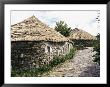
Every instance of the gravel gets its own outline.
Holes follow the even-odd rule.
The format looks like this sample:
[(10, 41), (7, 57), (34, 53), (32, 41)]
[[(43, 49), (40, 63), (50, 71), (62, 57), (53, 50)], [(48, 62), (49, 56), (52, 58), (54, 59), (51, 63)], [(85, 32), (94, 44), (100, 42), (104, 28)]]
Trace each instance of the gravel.
[(87, 48), (82, 50), (78, 50), (73, 58), (74, 59), (69, 60), (62, 64), (57, 66), (58, 67), (53, 68), (52, 71), (48, 72), (49, 73), (45, 73), (41, 76), (46, 77), (99, 77), (100, 75), (100, 66), (92, 61), (93, 59), (92, 55), (93, 56), (96, 52), (93, 52), (93, 47), (87, 47)]

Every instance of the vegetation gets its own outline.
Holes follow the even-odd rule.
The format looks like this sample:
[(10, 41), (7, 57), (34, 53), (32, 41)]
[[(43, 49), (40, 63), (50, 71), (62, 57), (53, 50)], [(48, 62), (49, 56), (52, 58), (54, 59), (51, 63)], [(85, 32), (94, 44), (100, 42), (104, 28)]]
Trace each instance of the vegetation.
[(95, 57), (93, 61), (98, 63), (100, 66), (100, 34), (99, 34), (95, 37), (97, 37), (97, 39), (94, 43), (93, 48), (94, 46), (93, 51), (96, 51), (96, 54), (92, 56)]
[(69, 27), (68, 26), (64, 21), (58, 21), (60, 22), (56, 22), (55, 30), (57, 31), (66, 37), (69, 36), (70, 32), (71, 32), (71, 28)]
[(70, 52), (64, 56), (54, 56), (53, 61), (52, 60), (49, 64), (42, 67), (37, 68), (29, 70), (23, 70), (15, 71), (17, 70), (12, 70), (11, 76), (14, 77), (33, 77), (41, 75), (45, 72), (46, 72), (50, 71), (53, 67), (57, 66), (57, 65), (62, 63), (69, 59), (72, 59), (75, 53), (76, 49), (72, 48), (71, 50), (70, 48)]

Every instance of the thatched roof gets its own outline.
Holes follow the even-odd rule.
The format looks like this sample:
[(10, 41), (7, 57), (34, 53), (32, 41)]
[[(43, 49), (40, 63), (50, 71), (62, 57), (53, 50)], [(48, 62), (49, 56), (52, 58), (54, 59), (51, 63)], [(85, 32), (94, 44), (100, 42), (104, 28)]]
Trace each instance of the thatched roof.
[(72, 30), (70, 34), (69, 39), (74, 40), (96, 40), (96, 37), (83, 30), (76, 28)]
[(68, 41), (68, 39), (56, 31), (45, 24), (43, 23), (34, 16), (33, 16), (29, 18), (28, 18), (21, 22), (13, 25), (11, 27), (11, 41), (48, 41), (59, 42)]

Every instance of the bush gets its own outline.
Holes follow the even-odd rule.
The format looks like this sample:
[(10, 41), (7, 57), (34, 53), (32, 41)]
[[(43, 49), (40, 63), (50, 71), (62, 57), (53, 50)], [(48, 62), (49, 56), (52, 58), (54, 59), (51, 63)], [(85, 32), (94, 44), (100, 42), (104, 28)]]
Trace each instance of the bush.
[(100, 66), (100, 34), (99, 34), (95, 37), (97, 37), (97, 39), (94, 43), (93, 48), (94, 46), (93, 51), (96, 51), (96, 54), (92, 56), (95, 57), (93, 61), (98, 63)]
[(20, 71), (16, 71), (16, 68), (15, 70), (13, 69), (11, 73), (11, 76), (14, 77), (33, 77), (41, 75), (45, 72), (51, 71), (50, 70), (54, 67), (55, 67), (60, 64), (64, 62), (69, 59), (72, 59), (75, 53), (76, 49), (72, 48), (74, 49), (70, 49), (70, 52), (64, 56), (54, 56), (53, 61), (52, 61), (47, 65), (37, 68), (29, 70), (22, 71), (18, 70)]

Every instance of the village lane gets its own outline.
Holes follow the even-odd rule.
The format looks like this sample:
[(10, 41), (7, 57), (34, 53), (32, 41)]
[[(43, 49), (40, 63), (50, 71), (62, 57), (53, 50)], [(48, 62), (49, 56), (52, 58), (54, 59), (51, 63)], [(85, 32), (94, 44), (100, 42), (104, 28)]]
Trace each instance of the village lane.
[(87, 48), (82, 50), (78, 50), (74, 56), (74, 58), (70, 60), (69, 60), (62, 64), (57, 66), (58, 67), (53, 68), (50, 72), (46, 73), (45, 73), (41, 76), (46, 77), (99, 77), (100, 75), (100, 66), (92, 61), (93, 59), (93, 57), (92, 56), (96, 53), (94, 52), (93, 51), (93, 47), (87, 47)]

